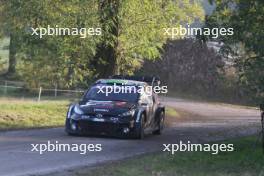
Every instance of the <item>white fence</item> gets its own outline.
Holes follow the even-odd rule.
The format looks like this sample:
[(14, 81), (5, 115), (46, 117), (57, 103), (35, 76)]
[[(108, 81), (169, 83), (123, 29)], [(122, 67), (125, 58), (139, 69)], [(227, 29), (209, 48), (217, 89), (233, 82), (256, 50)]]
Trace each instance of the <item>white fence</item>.
[(45, 88), (41, 87), (35, 88), (29, 88), (24, 85), (26, 84), (22, 82), (10, 81), (1, 81), (0, 79), (0, 97), (10, 98), (25, 99), (33, 99), (37, 101), (45, 100), (68, 99), (79, 99), (84, 92), (84, 90), (78, 89), (74, 90), (58, 89), (55, 85), (54, 88)]

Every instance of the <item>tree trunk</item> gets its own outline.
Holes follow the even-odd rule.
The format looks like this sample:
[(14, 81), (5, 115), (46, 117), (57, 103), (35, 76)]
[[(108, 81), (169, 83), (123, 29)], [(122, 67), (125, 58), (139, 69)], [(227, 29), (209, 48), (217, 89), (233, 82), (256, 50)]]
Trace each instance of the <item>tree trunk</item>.
[(16, 71), (16, 65), (17, 61), (16, 56), (17, 51), (16, 44), (16, 40), (15, 35), (11, 34), (10, 37), (9, 53), (9, 64), (8, 68), (7, 75), (14, 75)]
[[(112, 75), (120, 74), (120, 68), (118, 60), (118, 54), (117, 50), (118, 46), (119, 26), (118, 14), (119, 6), (119, 1), (121, 0), (105, 0), (100, 3), (99, 6), (101, 17), (100, 21), (102, 25), (102, 29), (104, 32), (106, 36), (102, 37), (105, 39), (97, 46), (97, 52), (93, 63), (92, 63), (96, 70), (99, 71), (99, 77), (103, 77), (106, 78)], [(111, 21), (114, 23), (110, 26), (109, 26), (109, 21)], [(113, 45), (109, 44), (105, 44), (108, 43), (113, 42)], [(105, 63), (99, 63), (99, 61), (103, 61)], [(109, 34), (110, 35), (114, 36), (109, 38)], [(113, 39), (114, 37), (114, 41), (113, 41), (108, 41)], [(110, 27), (110, 31), (109, 28)]]

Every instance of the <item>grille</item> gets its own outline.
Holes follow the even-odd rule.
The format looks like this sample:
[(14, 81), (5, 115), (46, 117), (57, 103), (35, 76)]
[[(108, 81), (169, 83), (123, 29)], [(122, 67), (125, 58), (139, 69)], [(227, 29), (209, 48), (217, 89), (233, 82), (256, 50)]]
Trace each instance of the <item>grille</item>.
[(122, 125), (116, 124), (115, 124), (104, 122), (79, 122), (79, 124), (78, 124), (80, 128), (83, 132), (94, 133), (111, 133), (116, 132), (123, 127), (120, 126)]

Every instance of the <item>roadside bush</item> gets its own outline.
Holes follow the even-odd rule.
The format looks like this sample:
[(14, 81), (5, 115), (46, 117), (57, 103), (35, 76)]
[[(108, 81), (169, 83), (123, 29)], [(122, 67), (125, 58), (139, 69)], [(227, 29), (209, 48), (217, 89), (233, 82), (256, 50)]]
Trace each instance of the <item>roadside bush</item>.
[(243, 90), (243, 86), (238, 82), (239, 78), (236, 70), (233, 65), (227, 62), (218, 54), (216, 50), (207, 46), (207, 44), (198, 40), (190, 39), (184, 39), (186, 40), (168, 41), (164, 48), (163, 54), (161, 59), (154, 61), (145, 61), (141, 70), (137, 73), (142, 74), (159, 75), (164, 84), (168, 86), (169, 90), (169, 93), (174, 95), (195, 98), (203, 98), (228, 102), (235, 102), (244, 103), (249, 99)]
[(165, 46), (163, 55), (161, 59), (153, 62), (149, 61), (145, 62), (142, 71), (143, 71), (149, 74), (155, 74), (160, 76), (164, 83), (168, 85), (169, 88), (176, 91), (195, 92), (204, 94), (208, 95), (214, 95), (217, 88), (221, 79), (221, 76), (224, 72), (223, 68), (224, 64), (221, 57), (212, 49), (207, 47), (207, 45), (197, 40), (189, 39), (174, 41), (169, 41)]

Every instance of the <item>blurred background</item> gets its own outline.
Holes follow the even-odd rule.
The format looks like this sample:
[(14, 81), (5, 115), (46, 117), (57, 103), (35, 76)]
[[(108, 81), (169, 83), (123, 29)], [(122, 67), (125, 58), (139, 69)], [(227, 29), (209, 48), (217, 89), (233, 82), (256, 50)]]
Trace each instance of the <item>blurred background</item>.
[[(161, 0), (154, 3), (148, 0), (118, 1), (120, 0), (101, 1), (91, 0), (87, 1), (71, 0), (66, 2), (50, 0), (42, 1), (21, 1), (13, 0), (0, 2), (0, 93), (1, 97), (28, 98), (39, 100), (42, 98), (59, 99), (64, 96), (74, 99), (79, 96), (95, 79), (106, 78), (114, 74), (159, 75), (164, 85), (168, 85), (169, 91), (169, 96), (174, 96), (195, 99), (244, 104), (257, 104), (263, 100), (264, 84), (263, 33), (263, 1), (257, 0), (248, 2), (242, 1), (228, 1), (210, 0), (196, 1), (182, 0), (178, 2)], [(172, 40), (163, 34), (165, 28), (176, 26), (180, 24), (185, 25), (188, 23), (192, 26), (215, 28), (234, 28), (234, 36), (220, 36), (214, 40), (211, 36), (194, 36), (183, 39), (179, 37)], [(89, 36), (83, 39), (78, 36), (45, 36), (41, 39), (37, 36), (31, 36), (32, 28), (47, 27), (47, 25), (72, 28), (81, 28), (98, 27), (102, 28), (102, 36)]]

